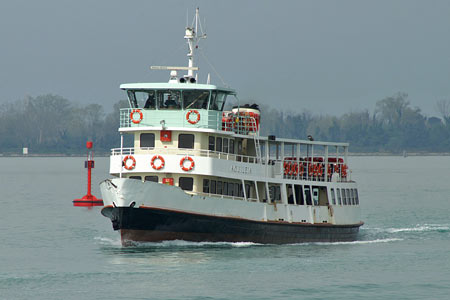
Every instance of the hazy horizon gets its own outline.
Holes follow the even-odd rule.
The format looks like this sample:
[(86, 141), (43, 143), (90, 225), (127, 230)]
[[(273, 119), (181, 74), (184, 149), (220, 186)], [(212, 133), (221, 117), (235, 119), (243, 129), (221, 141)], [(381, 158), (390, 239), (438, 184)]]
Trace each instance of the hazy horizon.
[[(119, 88), (120, 83), (137, 82), (168, 81), (168, 73), (163, 71), (149, 71), (149, 65), (187, 65), (187, 47), (183, 38), (187, 10), (191, 20), (195, 7), (199, 6), (202, 20), (206, 20), (205, 28), (208, 38), (200, 43), (202, 50), (227, 84), (236, 90), (241, 100), (251, 100), (287, 111), (299, 112), (305, 109), (314, 113), (339, 115), (346, 112), (364, 109), (373, 110), (377, 101), (399, 92), (407, 92), (412, 106), (419, 106), (427, 116), (438, 116), (435, 106), (436, 101), (450, 98), (450, 41), (447, 36), (450, 29), (450, 1), (380, 1), (372, 2), (350, 1), (257, 1), (226, 1), (131, 1), (64, 1), (46, 0), (34, 2), (21, 1), (4, 1), (0, 13), (0, 35), (2, 39), (0, 62), (0, 103), (22, 99), (27, 95), (35, 96), (52, 93), (82, 104), (99, 103), (107, 108), (126, 96)], [(213, 84), (223, 85), (219, 78), (199, 54), (200, 82), (204, 82), (209, 72)]]

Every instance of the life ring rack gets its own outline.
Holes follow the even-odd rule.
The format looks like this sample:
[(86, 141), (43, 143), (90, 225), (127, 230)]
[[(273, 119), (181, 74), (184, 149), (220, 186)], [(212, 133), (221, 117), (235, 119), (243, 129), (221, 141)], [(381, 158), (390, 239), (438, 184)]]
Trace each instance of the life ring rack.
[[(163, 157), (159, 155), (156, 155), (152, 157), (151, 162), (151, 167), (156, 170), (159, 170), (163, 168), (165, 164), (165, 161)], [(161, 164), (159, 166), (155, 165), (155, 162), (158, 158), (161, 162)]]
[[(186, 117), (187, 121), (191, 124), (195, 124), (199, 122), (200, 120), (200, 113), (196, 110), (190, 110), (186, 115)], [(191, 120), (190, 117), (191, 113), (197, 115), (197, 118), (195, 120)]]
[[(194, 160), (189, 156), (187, 156), (183, 157), (180, 161), (180, 166), (182, 170), (187, 172), (188, 171), (192, 170), (194, 168), (195, 164)], [(184, 163), (187, 159), (190, 163), (190, 166), (185, 168)]]
[[(129, 155), (125, 156), (122, 162), (123, 163), (123, 167), (127, 170), (132, 170), (134, 169), (136, 165), (136, 161), (134, 157), (132, 155)], [(132, 162), (132, 163), (129, 167), (127, 164), (128, 160), (131, 160)]]
[[(142, 121), (143, 117), (143, 113), (142, 112), (140, 109), (133, 109), (130, 113), (130, 119), (134, 124), (138, 124)], [(134, 119), (134, 115), (135, 113), (139, 113), (139, 119)]]

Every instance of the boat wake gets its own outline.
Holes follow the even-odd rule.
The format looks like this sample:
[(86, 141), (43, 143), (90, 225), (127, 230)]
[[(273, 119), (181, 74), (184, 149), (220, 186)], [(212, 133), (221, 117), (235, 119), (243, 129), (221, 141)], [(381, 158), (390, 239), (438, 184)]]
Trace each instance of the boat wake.
[[(195, 242), (180, 240), (172, 240), (174, 241), (150, 242), (131, 242), (131, 245), (127, 247), (136, 248), (176, 248), (203, 247), (209, 247), (207, 248), (216, 247), (220, 248), (227, 247), (231, 248), (233, 247), (238, 248), (256, 246), (264, 244), (249, 242)], [(95, 237), (94, 239), (104, 246), (108, 246), (121, 247), (122, 245), (120, 238), (114, 239), (103, 237)]]
[(425, 224), (421, 225), (419, 224), (414, 227), (408, 228), (388, 228), (386, 231), (390, 233), (409, 232), (434, 232), (432, 231), (441, 232), (448, 232), (450, 229), (449, 225), (431, 224)]

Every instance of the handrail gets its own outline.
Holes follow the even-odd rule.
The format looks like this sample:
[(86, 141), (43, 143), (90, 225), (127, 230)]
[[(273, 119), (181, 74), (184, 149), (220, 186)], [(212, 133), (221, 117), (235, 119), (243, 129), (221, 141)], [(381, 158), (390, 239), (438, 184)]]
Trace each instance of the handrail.
[(209, 150), (197, 149), (175, 148), (160, 148), (152, 147), (138, 148), (131, 147), (127, 148), (115, 148), (111, 149), (111, 155), (114, 156), (124, 155), (147, 154), (151, 154), (155, 153), (162, 154), (168, 154), (184, 156), (190, 155), (193, 156), (209, 157), (214, 158), (229, 160), (248, 163), (262, 163), (262, 160), (258, 160), (258, 158), (254, 156), (249, 156), (237, 154), (227, 153)]

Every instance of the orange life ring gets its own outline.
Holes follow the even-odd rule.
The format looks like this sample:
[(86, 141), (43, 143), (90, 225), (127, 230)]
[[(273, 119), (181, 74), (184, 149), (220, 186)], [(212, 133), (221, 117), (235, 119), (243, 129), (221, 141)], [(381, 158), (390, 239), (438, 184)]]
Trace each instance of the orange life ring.
[[(187, 121), (191, 124), (195, 124), (199, 122), (200, 120), (200, 113), (196, 110), (191, 110), (186, 114), (186, 117)], [(190, 119), (190, 115), (191, 113), (195, 113), (197, 116), (196, 120), (192, 120)]]
[[(189, 171), (193, 169), (195, 165), (195, 164), (194, 160), (190, 157), (188, 156), (183, 157), (180, 161), (180, 165), (181, 169), (185, 171)], [(190, 165), (189, 167), (185, 167), (184, 164), (184, 163), (187, 159), (190, 163)]]
[[(153, 169), (158, 170), (162, 169), (164, 167), (165, 163), (165, 161), (163, 157), (159, 155), (155, 155), (151, 160), (151, 165)], [(162, 163), (158, 166), (157, 167), (154, 163), (156, 159), (159, 159), (161, 162)]]
[(299, 168), (299, 173), (302, 177), (304, 174), (304, 164), (302, 163), (300, 163)]
[[(123, 165), (125, 169), (130, 170), (134, 169), (136, 165), (136, 161), (134, 157), (131, 155), (127, 155), (123, 160)], [(128, 167), (127, 162), (130, 158), (132, 160), (132, 164), (129, 166)]]
[[(130, 118), (133, 123), (136, 124), (140, 123), (141, 122), (143, 118), (143, 114), (141, 110), (139, 109), (133, 109), (130, 114)], [(134, 117), (133, 117), (135, 113), (139, 113), (139, 119), (134, 119)]]

